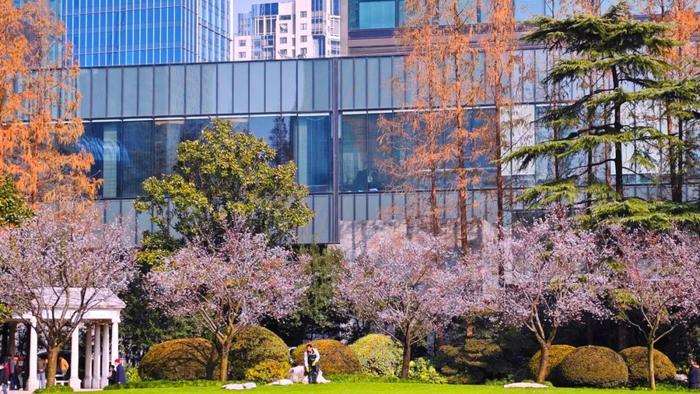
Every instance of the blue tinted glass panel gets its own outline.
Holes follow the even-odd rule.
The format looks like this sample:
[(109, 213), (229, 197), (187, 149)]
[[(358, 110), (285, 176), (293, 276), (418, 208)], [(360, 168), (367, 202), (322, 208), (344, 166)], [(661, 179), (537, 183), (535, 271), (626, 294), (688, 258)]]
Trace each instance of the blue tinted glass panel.
[(92, 69), (92, 98), (91, 102), (92, 108), (92, 118), (101, 118), (106, 116), (106, 106), (107, 94), (106, 90), (107, 86), (107, 74), (105, 69)]
[(234, 83), (233, 85), (234, 89), (233, 93), (234, 101), (234, 113), (248, 113), (249, 101), (248, 97), (249, 89), (248, 69), (249, 63), (234, 63)]
[(296, 88), (297, 80), (296, 76), (297, 74), (296, 69), (297, 65), (297, 61), (286, 61), (281, 63), (282, 86), (282, 97), (281, 110), (285, 112), (290, 111), (296, 111), (296, 103), (297, 95)]
[(217, 69), (216, 65), (209, 64), (205, 65), (202, 65), (201, 70), (202, 73), (201, 78), (201, 114), (212, 114), (216, 113), (217, 83)]
[(135, 197), (142, 193), (142, 182), (153, 174), (153, 143), (152, 122), (124, 122), (120, 139), (120, 160), (119, 164), (120, 186), (120, 197)]
[(353, 82), (354, 66), (353, 68), (354, 63), (353, 59), (343, 59), (340, 64), (341, 82), (341, 101), (340, 99), (342, 109), (354, 109), (354, 86)]
[(341, 176), (340, 187), (341, 191), (346, 192), (350, 192), (357, 191), (366, 192), (368, 184), (367, 132), (365, 115), (343, 115), (341, 121), (340, 154), (340, 178)]
[(392, 70), (392, 57), (381, 57), (380, 60), (380, 73), (379, 77), (380, 93), (380, 107), (385, 108), (391, 108), (392, 106), (393, 89)]
[(139, 67), (138, 106), (138, 115), (143, 116), (151, 116), (153, 112), (153, 67)]
[(280, 112), (280, 103), (281, 99), (280, 95), (281, 91), (281, 67), (279, 62), (265, 62), (265, 112)]
[(250, 63), (250, 79), (251, 89), (249, 90), (250, 94), (250, 113), (261, 113), (265, 111), (264, 103), (265, 93), (265, 63), (261, 62)]
[(298, 90), (297, 88), (298, 96), (298, 109), (301, 111), (311, 111), (313, 108), (313, 65), (312, 61), (299, 61), (297, 65), (298, 69)]
[(201, 65), (188, 65), (185, 70), (186, 76), (186, 81), (185, 90), (186, 94), (185, 98), (186, 112), (189, 115), (200, 114), (201, 112), (200, 98), (201, 90)]
[(138, 83), (138, 69), (133, 67), (123, 69), (123, 75), (124, 87), (122, 107), (123, 107), (123, 116), (137, 116), (137, 105)]
[(379, 96), (380, 80), (379, 59), (375, 58), (368, 58), (367, 61), (367, 108), (375, 108), (379, 107)]
[(167, 115), (169, 112), (169, 68), (166, 66), (154, 68), (154, 113), (157, 115)]
[(90, 118), (91, 86), (91, 76), (89, 70), (80, 70), (78, 85), (81, 94), (80, 109), (80, 116), (84, 118)]
[(233, 112), (233, 65), (229, 63), (226, 63), (217, 65), (217, 107), (217, 113), (224, 114), (228, 114)]
[(330, 109), (330, 84), (331, 80), (330, 75), (330, 62), (325, 60), (316, 60), (314, 63), (314, 68), (313, 72), (314, 78), (314, 111), (326, 111)]
[(396, 27), (397, 5), (394, 0), (349, 0), (349, 7), (350, 14), (349, 25), (350, 30), (365, 29), (390, 28)]
[(332, 150), (330, 120), (330, 116), (300, 116), (294, 119), (294, 159), (298, 168), (298, 182), (308, 186), (310, 192), (330, 192), (332, 177)]
[(170, 115), (180, 115), (184, 114), (184, 107), (185, 103), (184, 94), (184, 82), (185, 75), (184, 66), (170, 66)]
[(184, 120), (169, 120), (167, 121), (156, 121), (154, 131), (154, 145), (153, 150), (154, 162), (153, 166), (154, 170), (154, 175), (158, 176), (171, 173), (176, 163), (177, 155), (177, 148), (180, 141)]
[(117, 117), (121, 116), (122, 85), (122, 80), (121, 76), (122, 70), (121, 68), (112, 68), (108, 70), (107, 102), (107, 117)]
[(366, 91), (367, 93), (366, 59), (355, 59), (354, 72), (354, 108), (367, 108), (367, 101), (366, 103), (367, 96)]

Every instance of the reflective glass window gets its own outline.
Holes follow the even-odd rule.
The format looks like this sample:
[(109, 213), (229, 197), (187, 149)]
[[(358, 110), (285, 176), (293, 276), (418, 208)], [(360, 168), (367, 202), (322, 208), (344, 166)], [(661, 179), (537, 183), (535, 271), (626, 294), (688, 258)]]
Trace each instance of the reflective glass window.
[(325, 60), (316, 60), (314, 63), (313, 73), (314, 77), (314, 111), (326, 111), (330, 109), (330, 101), (329, 97), (331, 80), (330, 75), (330, 62)]
[(340, 153), (340, 178), (341, 176), (340, 187), (341, 191), (346, 192), (352, 192), (357, 191), (362, 192), (367, 191), (368, 183), (367, 181), (368, 173), (367, 140), (366, 115), (342, 115), (341, 122)]
[(250, 99), (250, 113), (261, 113), (265, 111), (265, 104), (264, 100), (265, 96), (265, 63), (261, 62), (250, 63), (250, 80), (251, 88), (249, 89)]
[(121, 116), (122, 85), (122, 80), (121, 76), (122, 68), (108, 68), (107, 105), (107, 117), (117, 117)]
[(187, 119), (184, 123), (182, 129), (180, 137), (181, 142), (195, 140), (200, 138), (202, 130), (207, 127), (211, 124), (210, 120), (206, 119)]
[(380, 86), (379, 73), (379, 59), (375, 58), (368, 58), (367, 61), (367, 108), (375, 108), (379, 107), (379, 90)]
[(274, 163), (277, 164), (285, 163), (292, 159), (292, 142), (290, 118), (282, 116), (250, 116), (248, 127), (250, 133), (263, 140), (274, 149), (277, 153)]
[(201, 104), (200, 100), (201, 94), (201, 65), (188, 65), (185, 70), (186, 80), (185, 89), (186, 95), (185, 100), (186, 110), (186, 114), (191, 115), (201, 114)]
[(217, 94), (217, 112), (221, 114), (228, 114), (233, 112), (233, 65), (229, 63), (226, 63), (217, 65), (217, 84), (216, 88)]
[(366, 100), (367, 96), (366, 91), (367, 93), (366, 64), (366, 59), (354, 59), (355, 64), (354, 67), (354, 108), (367, 108)]
[(299, 61), (297, 66), (298, 76), (298, 86), (297, 90), (298, 94), (298, 98), (297, 102), (299, 111), (313, 111), (313, 62), (308, 60), (306, 61)]
[(349, 0), (349, 7), (350, 13), (349, 26), (350, 30), (365, 29), (392, 28), (396, 27), (397, 19), (397, 4), (395, 0)]
[(281, 99), (280, 95), (281, 91), (281, 67), (280, 62), (275, 61), (273, 62), (265, 62), (265, 112), (280, 112), (280, 103)]
[(293, 157), (297, 165), (297, 177), (299, 183), (308, 186), (310, 192), (326, 192), (330, 191), (332, 180), (332, 153), (330, 116), (300, 116), (293, 119), (293, 146), (294, 152)]
[(165, 121), (156, 121), (155, 124), (153, 142), (154, 147), (153, 151), (154, 161), (153, 167), (155, 176), (171, 173), (177, 161), (177, 148), (181, 138), (182, 128), (183, 130), (184, 120), (169, 120)]
[(144, 122), (124, 122), (122, 126), (122, 132), (119, 140), (120, 154), (119, 168), (120, 190), (120, 197), (135, 197), (141, 194), (143, 190), (142, 185), (143, 181), (153, 175), (153, 134), (151, 130), (152, 122), (148, 121)]
[(89, 70), (81, 70), (80, 72), (78, 84), (79, 90), (81, 94), (80, 109), (80, 113), (81, 117), (86, 118), (90, 118), (91, 86), (91, 76)]
[(106, 116), (106, 110), (107, 94), (106, 90), (107, 86), (107, 74), (105, 69), (93, 69), (92, 72), (92, 112), (91, 114), (93, 118), (102, 118)]
[(136, 98), (138, 93), (138, 69), (133, 67), (124, 68), (123, 73), (124, 88), (122, 106), (124, 116), (137, 116), (137, 102)]
[(154, 78), (154, 111), (155, 115), (168, 115), (169, 107), (169, 70), (167, 66), (155, 67)]
[(379, 93), (380, 97), (380, 108), (388, 108), (392, 107), (392, 100), (394, 88), (393, 89), (392, 70), (392, 57), (382, 57), (380, 60), (380, 70), (379, 81), (380, 89)]
[(217, 85), (217, 70), (216, 65), (210, 64), (201, 65), (201, 114), (212, 114), (216, 113)]
[(249, 101), (248, 97), (249, 89), (249, 80), (248, 76), (249, 74), (248, 69), (249, 63), (246, 62), (242, 63), (235, 63), (233, 76), (234, 80), (233, 86), (234, 112), (237, 113), (247, 113), (249, 106), (248, 107)]
[(169, 93), (170, 99), (170, 115), (180, 115), (184, 114), (184, 108), (185, 102), (184, 97), (185, 73), (184, 66), (170, 66), (170, 89)]
[(153, 67), (140, 67), (139, 69), (138, 104), (138, 115), (143, 116), (151, 116), (153, 113)]
[(281, 63), (281, 80), (282, 96), (281, 111), (296, 111), (296, 103), (297, 95), (296, 88), (297, 80), (296, 76), (297, 74), (296, 69), (297, 65), (297, 61), (286, 61)]
[(354, 85), (353, 81), (354, 69), (354, 63), (353, 59), (342, 59), (340, 64), (341, 82), (341, 96), (340, 100), (342, 109), (354, 109)]

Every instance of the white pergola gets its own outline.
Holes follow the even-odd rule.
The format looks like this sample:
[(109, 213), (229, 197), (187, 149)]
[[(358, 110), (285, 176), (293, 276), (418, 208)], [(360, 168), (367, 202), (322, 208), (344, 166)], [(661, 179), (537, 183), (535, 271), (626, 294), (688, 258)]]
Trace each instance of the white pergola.
[[(72, 333), (71, 342), (70, 378), (68, 382), (71, 388), (77, 390), (82, 388), (91, 389), (102, 389), (108, 385), (109, 366), (119, 355), (119, 327), (121, 310), (125, 308), (126, 304), (108, 289), (87, 289), (88, 297), (91, 301), (80, 324)], [(38, 338), (36, 330), (36, 318), (30, 314), (15, 316), (14, 321), (27, 321), (31, 323), (29, 331), (30, 340), (29, 361), (29, 374), (27, 382), (27, 390), (31, 392), (38, 388), (37, 370), (38, 352)], [(56, 298), (51, 290), (44, 293), (45, 305), (60, 305), (60, 310), (68, 315), (80, 307), (81, 301), (87, 298), (79, 294), (82, 289), (69, 289), (69, 296), (67, 301), (61, 300), (54, 304)], [(85, 371), (82, 381), (79, 376), (79, 369), (80, 333), (82, 329), (86, 332), (84, 346)], [(44, 310), (44, 318), (50, 315), (50, 310)]]

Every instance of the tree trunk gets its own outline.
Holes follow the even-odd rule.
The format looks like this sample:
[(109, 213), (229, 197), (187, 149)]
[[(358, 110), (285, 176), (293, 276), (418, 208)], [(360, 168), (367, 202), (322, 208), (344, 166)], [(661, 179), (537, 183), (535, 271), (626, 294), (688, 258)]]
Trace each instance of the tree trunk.
[(537, 379), (537, 383), (543, 383), (546, 379), (546, 375), (547, 369), (549, 362), (549, 344), (544, 342), (540, 342), (540, 353), (541, 355), (538, 368)]
[(656, 390), (655, 372), (654, 363), (654, 344), (651, 340), (647, 347), (647, 355), (648, 375), (648, 379), (649, 385), (651, 390)]
[(461, 179), (457, 183), (459, 188), (458, 195), (460, 230), (460, 246), (462, 250), (462, 253), (467, 253), (469, 247), (468, 240), (468, 228), (467, 205), (466, 182), (466, 178), (463, 173), (465, 165), (462, 153), (460, 149), (460, 157), (459, 164), (460, 172), (462, 172)]
[[(46, 368), (47, 387), (51, 387), (55, 385), (57, 365), (59, 353), (61, 346), (53, 345), (55, 346), (49, 346), (48, 356)], [(78, 366), (70, 366), (73, 368), (78, 368)], [(26, 369), (30, 368), (27, 364)]]
[[(616, 173), (615, 176), (615, 190), (617, 194), (617, 200), (624, 200), (623, 162), (622, 143), (616, 142), (614, 145), (615, 152), (614, 165)], [(623, 131), (621, 113), (621, 104), (614, 104), (614, 125), (615, 133), (619, 134)], [(613, 89), (619, 89), (619, 78), (616, 67), (612, 66)]]
[(231, 345), (232, 340), (226, 339), (221, 345), (221, 352), (219, 362), (219, 381), (224, 382), (228, 380), (229, 357), (232, 344)]
[(411, 359), (411, 339), (408, 334), (404, 339), (403, 347), (402, 366), (400, 374), (400, 379), (407, 379), (409, 376), (410, 365)]
[(430, 197), (431, 213), (431, 231), (433, 236), (438, 236), (440, 232), (438, 211), (437, 194), (437, 188), (438, 190), (437, 181), (437, 171), (433, 169), (431, 172), (431, 193)]
[[(672, 201), (678, 203), (683, 203), (683, 172), (685, 147), (683, 146), (673, 148), (674, 151), (672, 161), (672, 170), (676, 173), (672, 173)], [(680, 144), (684, 143), (684, 139), (683, 120), (678, 119), (678, 137)]]

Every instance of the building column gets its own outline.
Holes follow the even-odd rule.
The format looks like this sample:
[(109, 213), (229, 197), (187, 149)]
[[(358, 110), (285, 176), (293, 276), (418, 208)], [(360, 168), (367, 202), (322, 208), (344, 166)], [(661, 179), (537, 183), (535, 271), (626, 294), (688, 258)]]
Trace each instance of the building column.
[(93, 358), (93, 331), (94, 327), (90, 323), (87, 327), (85, 339), (85, 369), (83, 381), (83, 388), (92, 388), (92, 380)]
[(104, 324), (101, 326), (102, 330), (102, 360), (101, 383), (101, 388), (106, 387), (109, 383), (109, 376), (110, 354), (109, 328), (109, 324)]
[(99, 323), (94, 325), (95, 330), (94, 341), (93, 364), (92, 373), (93, 371), (92, 382), (92, 388), (97, 389), (101, 388), (101, 338), (100, 327)]
[(111, 344), (111, 362), (119, 358), (119, 322), (117, 321), (112, 321)]
[(80, 333), (81, 325), (78, 325), (72, 333), (71, 340), (71, 351), (70, 372), (70, 376), (69, 383), (70, 387), (77, 391), (81, 388), (81, 381), (79, 378), (79, 349)]
[(36, 322), (33, 319), (30, 324), (29, 333), (30, 337), (29, 352), (29, 373), (26, 385), (28, 391), (31, 392), (38, 388), (37, 370), (38, 356), (38, 338), (37, 333), (35, 327)]
[(17, 323), (15, 322), (11, 322), (7, 324), (9, 324), (8, 341), (8, 355), (12, 356), (16, 354), (16, 339)]

